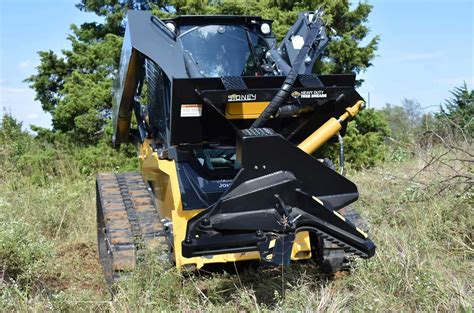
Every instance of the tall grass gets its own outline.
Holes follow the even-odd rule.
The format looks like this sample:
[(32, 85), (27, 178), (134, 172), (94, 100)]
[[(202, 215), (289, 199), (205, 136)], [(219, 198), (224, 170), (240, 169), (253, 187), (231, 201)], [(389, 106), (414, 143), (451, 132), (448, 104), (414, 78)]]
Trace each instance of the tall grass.
[[(445, 148), (411, 151), (376, 168), (351, 174), (361, 193), (360, 200), (354, 205), (370, 223), (371, 237), (377, 245), (377, 253), (372, 259), (356, 261), (350, 274), (331, 278), (322, 275), (312, 261), (292, 264), (288, 269), (229, 264), (230, 270), (205, 273), (179, 273), (170, 265), (153, 256), (146, 257), (138, 269), (119, 284), (115, 297), (111, 298), (97, 259), (95, 217), (94, 171), (129, 170), (134, 164), (124, 160), (123, 155), (103, 146), (91, 151), (38, 145), (32, 138), (19, 136), (10, 140), (2, 139), (0, 155), (0, 304), (1, 310), (36, 311), (52, 310), (65, 311), (91, 310), (130, 311), (174, 310), (231, 311), (326, 311), (334, 312), (346, 310), (365, 311), (472, 311), (473, 287), (473, 237), (472, 186), (459, 178), (448, 179), (452, 173), (466, 169), (455, 153), (450, 151), (431, 165), (429, 160), (446, 152)], [(465, 175), (472, 175), (472, 167), (468, 167)]]

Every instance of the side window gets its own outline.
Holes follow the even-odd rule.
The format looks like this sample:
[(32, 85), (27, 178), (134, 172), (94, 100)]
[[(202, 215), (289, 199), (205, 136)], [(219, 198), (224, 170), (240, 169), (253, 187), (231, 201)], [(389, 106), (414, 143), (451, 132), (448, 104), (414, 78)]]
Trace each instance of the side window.
[(205, 168), (211, 171), (216, 171), (224, 169), (239, 169), (240, 165), (236, 160), (235, 149), (196, 149), (195, 154), (200, 164)]
[(146, 79), (147, 83), (148, 105), (150, 124), (154, 137), (166, 146), (169, 141), (170, 108), (170, 98), (169, 89), (170, 91), (169, 81), (159, 66), (148, 58), (146, 61)]

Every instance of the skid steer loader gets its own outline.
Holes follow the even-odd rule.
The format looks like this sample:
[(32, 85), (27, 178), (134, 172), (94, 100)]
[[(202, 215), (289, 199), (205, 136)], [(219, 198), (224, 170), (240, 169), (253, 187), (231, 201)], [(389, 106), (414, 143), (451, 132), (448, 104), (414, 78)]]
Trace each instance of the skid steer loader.
[(341, 270), (351, 257), (369, 258), (375, 254), (375, 246), (360, 226), (359, 214), (346, 207), (358, 198), (358, 188), (342, 175), (311, 155), (327, 141), (342, 141), (348, 121), (364, 107), (363, 99), (355, 90), (355, 75), (316, 75), (312, 73), (315, 61), (321, 56), (329, 40), (319, 11), (300, 13), (296, 22), (279, 45), (272, 31), (272, 21), (253, 16), (183, 16), (162, 20), (145, 11), (131, 11), (127, 13), (126, 29), (114, 94), (115, 102), (113, 108), (114, 144), (137, 142), (140, 173), (97, 174), (97, 217), (100, 260), (110, 283), (135, 267), (140, 254), (147, 250), (167, 249), (171, 260), (178, 269), (198, 269), (207, 264), (255, 260), (271, 265), (286, 266), (292, 261), (314, 258), (331, 271)]

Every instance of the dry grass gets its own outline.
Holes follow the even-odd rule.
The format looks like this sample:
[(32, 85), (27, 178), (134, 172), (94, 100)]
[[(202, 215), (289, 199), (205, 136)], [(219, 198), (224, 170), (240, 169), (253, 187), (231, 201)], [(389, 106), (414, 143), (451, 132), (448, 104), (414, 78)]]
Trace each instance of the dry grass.
[(284, 271), (251, 266), (238, 267), (234, 273), (218, 272), (207, 274), (180, 274), (174, 269), (150, 256), (142, 267), (121, 283), (114, 299), (110, 297), (97, 261), (95, 219), (94, 183), (92, 176), (79, 176), (73, 180), (60, 176), (40, 185), (32, 183), (30, 177), (20, 176), (13, 172), (3, 173), (0, 188), (0, 254), (3, 271), (0, 283), (0, 306), (1, 310), (35, 311), (54, 310), (67, 311), (90, 310), (125, 311), (179, 310), (184, 311), (312, 311), (337, 312), (345, 310), (366, 311), (435, 311), (472, 311), (473, 287), (473, 209), (472, 186), (454, 173), (459, 171), (472, 176), (472, 169), (452, 151), (429, 164), (433, 156), (446, 150), (418, 152), (408, 161), (390, 163), (351, 175), (361, 193), (360, 200), (354, 205), (371, 224), (371, 236), (378, 247), (376, 256), (367, 261), (359, 260), (349, 275), (331, 280), (322, 276), (313, 262), (294, 264)]

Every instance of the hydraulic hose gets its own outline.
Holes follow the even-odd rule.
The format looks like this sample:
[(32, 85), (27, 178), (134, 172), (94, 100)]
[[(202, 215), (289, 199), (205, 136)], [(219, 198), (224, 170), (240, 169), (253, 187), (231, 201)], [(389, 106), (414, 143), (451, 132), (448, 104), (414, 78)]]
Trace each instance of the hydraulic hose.
[(339, 168), (340, 174), (344, 176), (345, 172), (345, 158), (344, 145), (344, 141), (343, 137), (339, 132), (337, 136), (338, 136), (339, 146)]
[(310, 29), (304, 41), (304, 44), (300, 50), (290, 71), (280, 89), (272, 99), (269, 104), (256, 120), (252, 123), (251, 128), (256, 128), (263, 127), (270, 118), (272, 116), (276, 114), (278, 110), (287, 100), (291, 96), (291, 91), (300, 71), (301, 67), (305, 61), (316, 39), (320, 32), (319, 24), (314, 21), (308, 25), (309, 29)]
[(272, 99), (268, 106), (265, 109), (253, 123), (250, 128), (258, 128), (264, 126), (271, 116), (275, 114), (278, 110), (287, 100), (291, 93), (292, 88), (297, 76), (295, 75), (296, 71), (292, 68), (290, 72), (285, 81), (280, 89)]

